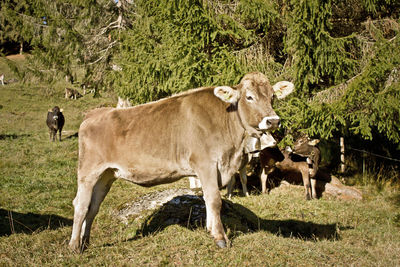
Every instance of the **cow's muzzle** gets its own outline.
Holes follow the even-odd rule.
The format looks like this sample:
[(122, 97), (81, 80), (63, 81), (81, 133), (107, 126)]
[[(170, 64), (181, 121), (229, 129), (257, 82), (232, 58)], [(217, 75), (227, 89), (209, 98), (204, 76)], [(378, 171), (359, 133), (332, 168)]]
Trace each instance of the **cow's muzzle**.
[(265, 131), (274, 130), (278, 128), (279, 128), (280, 124), (280, 120), (279, 116), (274, 115), (276, 116), (272, 116), (264, 117), (263, 120), (259, 123), (258, 127), (261, 131)]

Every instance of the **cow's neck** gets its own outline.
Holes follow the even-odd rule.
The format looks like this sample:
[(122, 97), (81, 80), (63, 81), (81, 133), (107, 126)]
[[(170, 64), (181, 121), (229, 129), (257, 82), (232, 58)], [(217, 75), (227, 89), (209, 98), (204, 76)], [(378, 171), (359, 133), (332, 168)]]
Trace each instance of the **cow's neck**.
[(244, 130), (245, 137), (251, 136), (253, 137), (260, 138), (262, 133), (249, 125), (246, 121), (242, 119), (240, 106), (236, 108), (236, 112), (238, 119), (238, 120), (241, 126)]

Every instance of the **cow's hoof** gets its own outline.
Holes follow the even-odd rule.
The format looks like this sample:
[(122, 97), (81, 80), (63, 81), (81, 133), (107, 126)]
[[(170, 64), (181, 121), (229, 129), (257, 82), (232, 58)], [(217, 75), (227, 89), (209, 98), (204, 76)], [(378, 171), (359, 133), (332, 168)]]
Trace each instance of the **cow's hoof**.
[(69, 244), (69, 248), (72, 252), (77, 253), (81, 253), (81, 249), (79, 245), (80, 244), (76, 244), (71, 242)]
[(225, 240), (219, 240), (217, 241), (216, 242), (217, 246), (220, 248), (226, 248), (227, 246)]

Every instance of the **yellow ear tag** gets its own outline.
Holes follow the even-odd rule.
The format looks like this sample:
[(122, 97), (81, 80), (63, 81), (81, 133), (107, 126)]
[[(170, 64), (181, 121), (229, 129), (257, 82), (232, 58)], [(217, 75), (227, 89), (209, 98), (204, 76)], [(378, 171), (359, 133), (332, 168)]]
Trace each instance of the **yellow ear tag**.
[(278, 98), (279, 97), (283, 94), (281, 90), (277, 91), (276, 90), (275, 94)]
[(229, 92), (227, 92), (224, 94), (224, 98), (227, 100), (230, 100), (231, 96), (230, 96)]

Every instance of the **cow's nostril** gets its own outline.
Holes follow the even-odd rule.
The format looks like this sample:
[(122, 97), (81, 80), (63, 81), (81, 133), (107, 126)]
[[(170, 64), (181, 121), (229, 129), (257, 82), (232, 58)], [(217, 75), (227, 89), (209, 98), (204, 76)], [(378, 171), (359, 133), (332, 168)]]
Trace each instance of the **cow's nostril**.
[(280, 120), (280, 119), (278, 116), (274, 115), (275, 116), (264, 117), (260, 123), (259, 122), (259, 126), (258, 124), (260, 130), (267, 130), (274, 129), (278, 128)]
[(270, 128), (278, 128), (280, 124), (280, 120), (278, 119), (271, 119), (267, 120), (267, 126)]

